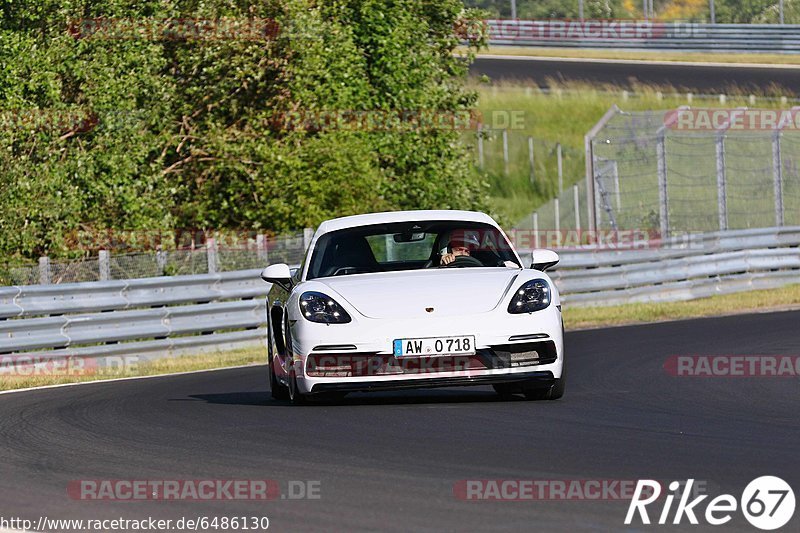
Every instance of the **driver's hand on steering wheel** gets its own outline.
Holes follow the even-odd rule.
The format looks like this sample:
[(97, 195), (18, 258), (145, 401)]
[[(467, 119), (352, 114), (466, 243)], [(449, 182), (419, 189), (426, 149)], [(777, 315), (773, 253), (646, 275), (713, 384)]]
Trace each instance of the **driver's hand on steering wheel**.
[(443, 265), (447, 265), (455, 261), (456, 255), (452, 253), (447, 253), (441, 257), (440, 264)]
[(456, 257), (461, 256), (470, 256), (469, 248), (464, 247), (454, 247), (450, 253), (445, 254), (441, 257), (440, 264), (443, 265), (447, 265), (455, 261)]

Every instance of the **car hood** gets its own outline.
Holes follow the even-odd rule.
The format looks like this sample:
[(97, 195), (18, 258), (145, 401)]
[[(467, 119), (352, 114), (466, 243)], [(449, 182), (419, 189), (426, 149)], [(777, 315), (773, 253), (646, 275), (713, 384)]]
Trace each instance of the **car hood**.
[(410, 271), (343, 276), (313, 280), (329, 287), (363, 315), (372, 318), (390, 319), (429, 316), (456, 316), (487, 312), (495, 308), (505, 295), (521, 271), (517, 269), (503, 268), (463, 268)]

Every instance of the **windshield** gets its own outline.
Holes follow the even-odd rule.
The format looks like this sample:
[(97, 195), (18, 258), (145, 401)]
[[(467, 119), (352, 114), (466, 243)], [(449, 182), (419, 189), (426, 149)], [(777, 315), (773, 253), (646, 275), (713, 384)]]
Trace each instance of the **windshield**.
[(325, 234), (317, 242), (311, 258), (307, 279), (356, 274), (437, 268), (491, 267), (521, 268), (509, 243), (498, 229), (488, 224), (453, 221), (422, 221), (354, 227)]

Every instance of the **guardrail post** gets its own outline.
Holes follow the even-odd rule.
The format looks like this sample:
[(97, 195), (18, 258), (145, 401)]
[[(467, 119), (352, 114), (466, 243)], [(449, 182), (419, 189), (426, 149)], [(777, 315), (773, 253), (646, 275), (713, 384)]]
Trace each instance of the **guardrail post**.
[(111, 279), (110, 272), (110, 262), (109, 251), (105, 250), (100, 250), (98, 258), (99, 272), (99, 277), (100, 281), (107, 281)]
[(665, 136), (664, 131), (658, 136), (657, 145), (658, 184), (659, 198), (659, 207), (660, 233), (662, 239), (668, 238), (670, 230), (667, 174)]
[(213, 238), (208, 238), (206, 242), (207, 261), (208, 273), (211, 274), (216, 274), (218, 271), (218, 253), (216, 240)]
[(724, 133), (718, 133), (716, 140), (716, 168), (717, 182), (718, 204), (718, 208), (719, 230), (723, 231), (728, 229), (726, 178), (724, 147)]
[(39, 283), (42, 285), (47, 285), (51, 284), (51, 274), (50, 261), (48, 256), (43, 256), (39, 258)]
[(256, 238), (256, 244), (258, 261), (262, 264), (268, 264), (268, 248), (266, 235), (262, 234), (258, 234)]
[(528, 139), (528, 148), (530, 171), (530, 183), (533, 184), (535, 183), (535, 170), (534, 147), (534, 141), (533, 137), (529, 136)]
[(773, 137), (772, 149), (773, 161), (774, 195), (775, 205), (775, 220), (776, 226), (784, 226), (783, 187), (781, 141), (781, 130), (778, 128)]
[(304, 251), (308, 250), (311, 244), (313, 237), (315, 231), (311, 228), (304, 228), (303, 237), (303, 243)]

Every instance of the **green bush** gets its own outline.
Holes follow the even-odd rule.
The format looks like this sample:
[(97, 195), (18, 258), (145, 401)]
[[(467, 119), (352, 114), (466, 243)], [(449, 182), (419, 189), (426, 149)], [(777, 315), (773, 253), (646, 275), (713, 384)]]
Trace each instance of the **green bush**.
[[(327, 218), (372, 210), (415, 208), (485, 208), (485, 188), (470, 166), (469, 154), (455, 131), (440, 129), (365, 131), (344, 128), (276, 127), (286, 114), (349, 110), (377, 110), (388, 114), (424, 110), (454, 113), (474, 108), (477, 96), (464, 88), (466, 62), (452, 54), (458, 44), (457, 23), (478, 17), (456, 0), (421, 2), (410, 0), (274, 0), (232, 3), (224, 0), (192, 1), (25, 0), (0, 6), (0, 172), (0, 257), (21, 258), (77, 256), (85, 252), (73, 249), (70, 235), (81, 229), (248, 229), (283, 232), (314, 225)], [(280, 31), (273, 39), (100, 38), (75, 38), (75, 32), (88, 30), (82, 19), (102, 18), (162, 24), (165, 19), (268, 19), (277, 21)]]

